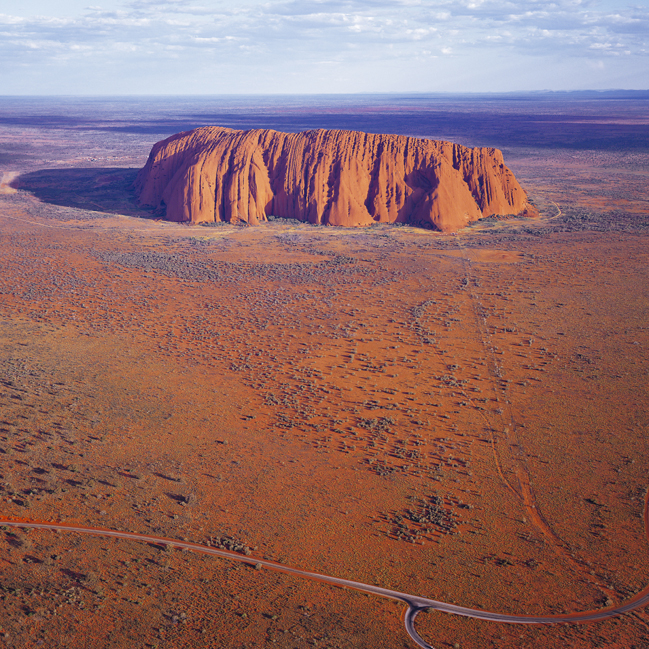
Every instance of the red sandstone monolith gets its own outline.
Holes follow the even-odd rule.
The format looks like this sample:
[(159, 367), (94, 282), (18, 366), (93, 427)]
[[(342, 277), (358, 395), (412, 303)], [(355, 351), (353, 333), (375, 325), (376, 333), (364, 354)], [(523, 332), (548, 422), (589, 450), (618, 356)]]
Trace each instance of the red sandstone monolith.
[(535, 215), (536, 211), (528, 202), (526, 193), (504, 163), (501, 151), (491, 148), (470, 148), (452, 143), (401, 136), (334, 130), (316, 130), (290, 134), (269, 130), (240, 131), (218, 127), (204, 127), (175, 135), (154, 145), (146, 165), (139, 173), (135, 184), (139, 205), (166, 210), (166, 219), (193, 223), (223, 221), (255, 224), (271, 215), (320, 224), (344, 226), (364, 226), (376, 223), (404, 223), (437, 229), (446, 232), (455, 231), (478, 219), (493, 215), (524, 214)]

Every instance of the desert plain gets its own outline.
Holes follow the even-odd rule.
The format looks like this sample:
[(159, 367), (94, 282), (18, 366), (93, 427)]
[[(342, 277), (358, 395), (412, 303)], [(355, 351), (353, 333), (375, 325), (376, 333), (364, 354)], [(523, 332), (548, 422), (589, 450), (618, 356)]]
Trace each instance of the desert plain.
[[(649, 299), (649, 122), (645, 98), (556, 97), (537, 100), (383, 98), (307, 100), (74, 100), (2, 99), (0, 113), (0, 516), (115, 529), (209, 544), (313, 571), (493, 612), (538, 615), (605, 608), (627, 600), (649, 584), (649, 549), (643, 517), (647, 490)], [(0, 647), (178, 647), (389, 648), (415, 646), (402, 627), (402, 604), (246, 565), (149, 544), (69, 533), (5, 528), (0, 533)], [(497, 146), (540, 212), (539, 219), (491, 218), (451, 234), (384, 224), (363, 228), (322, 227), (281, 219), (251, 227), (217, 224), (212, 227), (173, 224), (135, 205), (132, 183), (155, 142), (185, 128), (207, 124), (292, 130), (322, 126), (452, 139), (466, 145)], [(418, 632), (435, 648), (649, 647), (649, 612), (642, 609), (607, 621), (575, 625), (507, 625), (426, 612), (417, 617)]]

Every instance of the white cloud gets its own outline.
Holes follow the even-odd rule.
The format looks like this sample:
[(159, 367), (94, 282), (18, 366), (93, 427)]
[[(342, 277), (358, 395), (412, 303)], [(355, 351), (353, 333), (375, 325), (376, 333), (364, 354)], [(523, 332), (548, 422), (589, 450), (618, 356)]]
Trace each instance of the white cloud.
[(504, 44), (516, 48), (547, 47), (547, 39), (552, 39), (554, 48), (568, 47), (571, 55), (579, 55), (573, 44), (580, 43), (583, 55), (587, 55), (592, 45), (615, 34), (621, 49), (642, 54), (646, 50), (649, 30), (649, 12), (646, 7), (633, 7), (613, 13), (597, 11), (593, 3), (565, 0), (555, 2), (492, 0), (422, 0), (418, 2), (382, 2), (378, 0), (347, 0), (273, 1), (240, 5), (236, 8), (221, 2), (199, 4), (184, 0), (132, 0), (117, 10), (89, 9), (82, 15), (63, 19), (43, 17), (24, 18), (18, 15), (0, 15), (0, 24), (11, 25), (16, 29), (13, 40), (22, 38), (52, 40), (98, 42), (118, 36), (135, 41), (142, 38), (163, 43), (173, 31), (182, 39), (219, 39), (223, 30), (242, 40), (253, 40), (263, 48), (266, 43), (271, 51), (278, 38), (293, 41), (320, 40), (319, 47), (337, 48), (340, 44), (351, 43), (370, 45), (374, 42), (399, 44), (403, 42), (448, 36), (457, 30), (467, 35), (466, 41), (474, 46)]
[[(191, 67), (211, 67), (211, 63), (199, 57), (202, 49), (211, 56), (221, 55), (220, 66), (238, 69), (273, 66), (279, 69), (301, 69), (307, 75), (309, 67), (323, 61), (335, 61), (374, 71), (376, 89), (380, 91), (382, 66), (399, 66), (410, 60), (433, 60), (441, 54), (480, 66), (487, 57), (520, 57), (559, 61), (569, 59), (600, 60), (624, 55), (628, 60), (643, 59), (636, 65), (648, 68), (646, 59), (649, 48), (649, 0), (633, 6), (592, 0), (240, 0), (236, 6), (222, 0), (115, 0), (108, 5), (100, 0), (97, 6), (66, 16), (22, 15), (18, 7), (0, 14), (0, 55), (5, 63), (40, 66), (59, 61), (63, 50), (69, 67), (77, 56), (86, 61), (89, 52), (96, 52), (95, 65), (106, 70), (119, 64), (123, 74), (133, 74), (147, 66), (161, 66), (167, 57)], [(649, 86), (649, 71), (643, 75)]]

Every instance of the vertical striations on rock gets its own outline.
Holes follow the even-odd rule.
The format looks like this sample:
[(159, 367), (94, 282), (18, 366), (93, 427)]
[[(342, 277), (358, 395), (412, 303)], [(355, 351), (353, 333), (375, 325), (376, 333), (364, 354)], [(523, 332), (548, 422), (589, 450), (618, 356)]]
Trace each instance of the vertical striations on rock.
[(135, 184), (139, 205), (165, 210), (167, 220), (193, 223), (223, 221), (256, 224), (271, 215), (319, 224), (346, 226), (363, 226), (375, 223), (406, 223), (448, 232), (457, 230), (478, 219), (493, 215), (522, 214), (535, 215), (536, 211), (527, 201), (527, 195), (504, 162), (501, 151), (491, 148), (470, 148), (451, 143), (410, 137), (335, 130), (315, 130), (292, 134), (268, 130), (239, 131), (220, 127), (204, 127), (175, 135), (155, 145)]

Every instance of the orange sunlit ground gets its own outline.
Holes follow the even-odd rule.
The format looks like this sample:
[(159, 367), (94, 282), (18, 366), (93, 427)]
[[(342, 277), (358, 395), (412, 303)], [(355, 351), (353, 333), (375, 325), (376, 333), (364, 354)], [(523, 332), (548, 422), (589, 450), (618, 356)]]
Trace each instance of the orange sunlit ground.
[[(254, 228), (186, 226), (75, 209), (40, 200), (10, 176), (1, 206), (0, 349), (0, 511), (3, 516), (112, 528), (235, 548), (293, 566), (467, 606), (508, 613), (539, 614), (595, 609), (621, 602), (649, 584), (649, 561), (642, 514), (646, 489), (648, 302), (646, 206), (639, 184), (628, 186), (623, 197), (609, 196), (619, 182), (609, 169), (616, 160), (555, 160), (540, 156), (512, 158), (511, 166), (542, 210), (541, 219), (486, 221), (452, 236), (392, 225), (349, 230), (276, 222)], [(141, 543), (60, 533), (4, 529), (0, 534), (0, 647), (342, 647), (413, 647), (402, 626), (400, 604), (243, 565)], [(418, 631), (435, 647), (624, 648), (647, 646), (649, 616), (642, 610), (607, 622), (570, 626), (511, 626), (424, 612), (417, 620)], [(109, 191), (130, 176), (118, 170), (95, 177), (85, 168), (82, 182)], [(576, 182), (586, 172), (601, 182), (587, 190)], [(605, 206), (610, 218), (600, 222), (589, 211)]]

